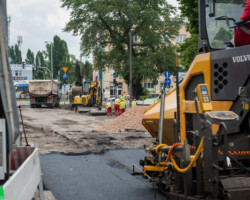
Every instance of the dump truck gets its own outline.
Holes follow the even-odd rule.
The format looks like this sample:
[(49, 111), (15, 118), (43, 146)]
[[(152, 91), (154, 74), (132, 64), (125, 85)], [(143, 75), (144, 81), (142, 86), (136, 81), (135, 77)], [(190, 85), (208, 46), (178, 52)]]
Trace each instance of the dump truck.
[[(199, 33), (198, 54), (193, 61), (184, 79), (176, 88), (166, 95), (162, 89), (162, 99), (149, 108), (144, 114), (142, 122), (144, 126), (155, 139), (151, 146), (145, 147), (145, 157), (140, 161), (143, 176), (155, 184), (170, 200), (201, 199), (218, 199), (245, 200), (250, 199), (250, 119), (250, 62), (249, 58), (250, 50), (250, 45), (234, 47), (234, 34), (237, 29), (244, 29), (250, 21), (246, 20), (240, 21), (245, 1), (239, 0), (199, 0)], [(223, 37), (226, 33), (231, 37)]]
[(45, 105), (51, 108), (55, 107), (59, 107), (60, 99), (59, 89), (59, 85), (58, 81), (54, 80), (31, 80), (33, 81), (29, 81), (29, 85), (30, 103), (30, 107), (33, 108), (37, 108), (43, 106), (41, 105)]

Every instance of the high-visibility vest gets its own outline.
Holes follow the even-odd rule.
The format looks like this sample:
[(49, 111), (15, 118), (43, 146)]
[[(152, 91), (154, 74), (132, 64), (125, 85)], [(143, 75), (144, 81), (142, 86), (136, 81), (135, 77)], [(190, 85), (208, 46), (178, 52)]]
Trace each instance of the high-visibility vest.
[(132, 107), (135, 107), (137, 103), (136, 101), (132, 101)]
[(120, 105), (119, 108), (121, 109), (125, 109), (126, 103), (127, 102), (123, 101), (118, 105)]
[(107, 103), (106, 104), (106, 108), (107, 108), (111, 107), (111, 103), (109, 102)]
[(115, 99), (115, 105), (119, 105), (120, 101), (119, 99)]
[(125, 97), (126, 99), (125, 95), (123, 95), (120, 97), (122, 101), (125, 101)]

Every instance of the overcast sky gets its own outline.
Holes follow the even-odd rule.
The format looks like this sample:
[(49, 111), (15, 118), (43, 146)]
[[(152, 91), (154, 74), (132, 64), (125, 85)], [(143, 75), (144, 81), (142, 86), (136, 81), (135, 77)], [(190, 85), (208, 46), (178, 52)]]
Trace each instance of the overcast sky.
[[(40, 50), (45, 50), (45, 41), (52, 41), (54, 35), (58, 35), (62, 39), (66, 41), (69, 49), (69, 53), (75, 55), (79, 60), (80, 56), (80, 38), (74, 36), (70, 33), (66, 33), (62, 31), (65, 25), (69, 20), (69, 11), (63, 8), (61, 8), (61, 4), (60, 0), (7, 0), (7, 10), (8, 14), (11, 18), (10, 29), (10, 46), (17, 43), (17, 36), (21, 35), (23, 39), (23, 43), (21, 47), (23, 59), (24, 61), (26, 57), (26, 53), (29, 47), (35, 54)], [(168, 0), (168, 2), (174, 5), (174, 6), (178, 6), (176, 0)], [(92, 63), (92, 59), (90, 55), (90, 58), (83, 58), (83, 61), (87, 59)]]

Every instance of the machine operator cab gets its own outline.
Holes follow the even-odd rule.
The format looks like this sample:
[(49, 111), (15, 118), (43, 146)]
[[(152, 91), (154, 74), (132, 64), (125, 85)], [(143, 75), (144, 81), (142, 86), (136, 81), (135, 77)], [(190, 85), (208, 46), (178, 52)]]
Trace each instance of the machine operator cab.
[(199, 0), (201, 10), (200, 11), (200, 27), (199, 25), (200, 31), (199, 52), (209, 52), (234, 47), (234, 36), (237, 26), (237, 22), (239, 22), (244, 8), (245, 0)]

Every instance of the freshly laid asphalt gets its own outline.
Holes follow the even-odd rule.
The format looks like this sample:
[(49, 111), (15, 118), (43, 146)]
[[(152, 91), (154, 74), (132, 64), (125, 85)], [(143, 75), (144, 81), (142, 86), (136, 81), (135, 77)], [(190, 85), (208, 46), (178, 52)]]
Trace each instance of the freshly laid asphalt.
[(93, 155), (95, 154), (83, 155), (67, 155), (55, 153), (50, 154), (40, 155), (41, 166), (43, 175), (43, 182), (46, 189), (51, 190), (57, 200), (112, 200), (150, 200), (155, 199), (160, 200), (167, 199), (156, 190), (158, 189), (153, 189), (152, 183), (144, 179), (140, 176), (131, 176), (133, 163), (134, 164), (138, 165), (139, 160), (144, 158), (145, 154), (144, 150), (140, 149), (127, 149), (125, 150), (112, 150), (108, 151), (103, 154)]

